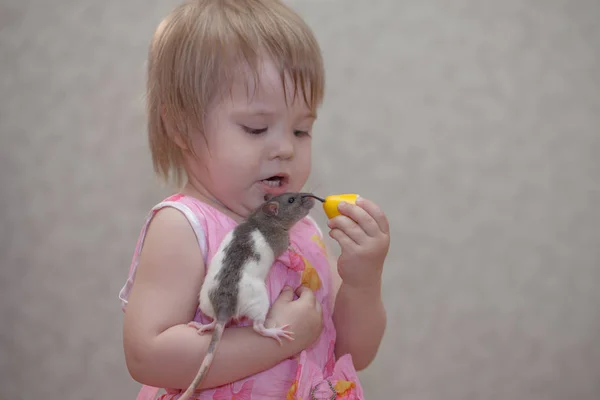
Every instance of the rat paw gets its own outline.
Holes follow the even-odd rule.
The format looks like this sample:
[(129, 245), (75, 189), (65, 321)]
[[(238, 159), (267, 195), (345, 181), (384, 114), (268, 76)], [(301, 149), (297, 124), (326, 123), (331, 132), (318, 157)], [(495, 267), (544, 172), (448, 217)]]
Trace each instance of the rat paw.
[(294, 334), (292, 331), (284, 330), (290, 325), (286, 325), (286, 326), (279, 328), (274, 328), (275, 330), (275, 334), (282, 338), (284, 338), (290, 341), (294, 341)]
[(194, 321), (191, 322), (186, 325), (190, 327), (197, 329), (197, 333), (200, 334), (210, 331), (214, 329), (216, 325), (216, 320), (208, 324), (204, 324)]
[(294, 341), (294, 333), (285, 329), (289, 327), (289, 325), (285, 325), (280, 328), (266, 328), (263, 323), (256, 323), (253, 327), (255, 331), (263, 336), (273, 338), (281, 345), (283, 344), (281, 338), (284, 338), (290, 341)]

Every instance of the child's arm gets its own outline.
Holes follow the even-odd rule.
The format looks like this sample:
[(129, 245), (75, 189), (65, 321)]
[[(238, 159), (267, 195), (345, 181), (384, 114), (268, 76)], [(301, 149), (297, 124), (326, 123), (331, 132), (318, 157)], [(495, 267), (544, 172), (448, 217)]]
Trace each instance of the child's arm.
[[(125, 314), (123, 335), (126, 363), (132, 378), (141, 383), (156, 387), (185, 389), (190, 384), (204, 358), (212, 333), (199, 335), (194, 328), (187, 327), (187, 323), (193, 319), (205, 270), (203, 258), (194, 234), (186, 219), (177, 210), (166, 208), (158, 213), (149, 226), (136, 277)], [(293, 301), (293, 292), (285, 291), (271, 308), (269, 317), (281, 324), (290, 324), (290, 328), (295, 334), (295, 341), (283, 341), (282, 347), (273, 339), (264, 337), (254, 332), (251, 327), (237, 328), (226, 328), (211, 368), (202, 383), (201, 388), (214, 387), (238, 380), (267, 369), (296, 354), (314, 342), (321, 332), (321, 309), (312, 292), (304, 287), (298, 300)]]
[[(337, 333), (335, 352), (337, 358), (345, 354), (351, 354), (355, 368), (359, 371), (365, 369), (372, 362), (376, 355), (386, 327), (386, 314), (381, 295), (381, 284), (376, 284), (372, 287), (361, 289), (342, 283), (335, 298), (335, 305), (333, 318)], [(337, 276), (337, 268), (334, 263), (334, 272)]]
[(382, 339), (386, 325), (386, 315), (381, 292), (381, 276), (384, 262), (389, 246), (389, 227), (386, 217), (375, 204), (365, 199), (360, 199), (356, 205), (342, 204), (339, 208), (342, 215), (329, 220), (330, 234), (340, 245), (342, 252), (337, 262), (331, 261), (335, 300), (333, 318), (337, 333), (337, 338), (335, 351), (337, 358), (348, 353), (352, 355), (354, 365), (357, 370), (364, 370), (374, 359)]

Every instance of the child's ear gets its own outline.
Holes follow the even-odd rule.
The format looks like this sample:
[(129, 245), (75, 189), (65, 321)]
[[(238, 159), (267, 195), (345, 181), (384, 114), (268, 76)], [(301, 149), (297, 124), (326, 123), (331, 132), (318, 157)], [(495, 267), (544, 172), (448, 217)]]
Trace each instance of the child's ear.
[(274, 216), (278, 215), (279, 206), (279, 202), (269, 202), (264, 204), (262, 208), (263, 210), (267, 215)]

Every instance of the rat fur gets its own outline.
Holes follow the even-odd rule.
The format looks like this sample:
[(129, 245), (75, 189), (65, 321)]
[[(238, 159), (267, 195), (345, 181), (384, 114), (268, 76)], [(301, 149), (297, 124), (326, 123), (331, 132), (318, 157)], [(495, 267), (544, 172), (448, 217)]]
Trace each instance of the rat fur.
[(307, 215), (314, 204), (314, 199), (323, 200), (309, 193), (286, 193), (273, 197), (266, 195), (265, 202), (246, 219), (225, 236), (209, 265), (207, 273), (199, 295), (199, 309), (207, 316), (212, 318), (212, 322), (205, 325), (192, 321), (187, 325), (197, 329), (198, 334), (213, 330), (212, 337), (205, 357), (193, 381), (179, 400), (189, 400), (202, 381), (211, 366), (225, 327), (230, 322), (245, 317), (253, 321), (253, 330), (266, 337), (270, 337), (282, 344), (281, 338), (293, 341), (293, 332), (286, 330), (288, 325), (266, 329), (264, 325), (270, 306), (265, 280), (274, 262), (289, 247), (289, 230), (298, 222)]

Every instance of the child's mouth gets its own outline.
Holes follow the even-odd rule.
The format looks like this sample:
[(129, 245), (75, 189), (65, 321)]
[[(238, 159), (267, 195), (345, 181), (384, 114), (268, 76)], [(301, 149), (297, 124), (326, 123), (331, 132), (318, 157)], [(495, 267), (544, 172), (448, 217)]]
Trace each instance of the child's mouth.
[(274, 187), (275, 188), (280, 187), (285, 183), (286, 179), (284, 176), (272, 176), (272, 177), (262, 180), (263, 183), (270, 187)]

